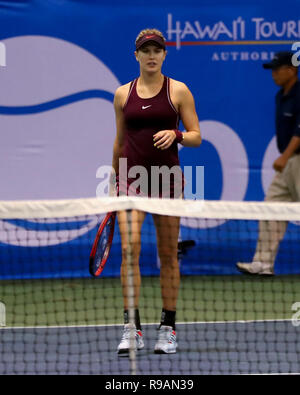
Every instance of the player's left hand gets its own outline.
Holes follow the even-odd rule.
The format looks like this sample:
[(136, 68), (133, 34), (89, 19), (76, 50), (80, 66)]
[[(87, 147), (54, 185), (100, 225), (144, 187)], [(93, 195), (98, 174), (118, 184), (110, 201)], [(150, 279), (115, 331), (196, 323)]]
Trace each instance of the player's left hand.
[(273, 167), (276, 171), (281, 172), (283, 171), (286, 165), (288, 160), (289, 159), (282, 155), (280, 157), (276, 159), (273, 165)]
[(162, 130), (153, 135), (153, 139), (154, 145), (156, 148), (164, 150), (170, 147), (176, 138), (176, 134), (174, 130)]

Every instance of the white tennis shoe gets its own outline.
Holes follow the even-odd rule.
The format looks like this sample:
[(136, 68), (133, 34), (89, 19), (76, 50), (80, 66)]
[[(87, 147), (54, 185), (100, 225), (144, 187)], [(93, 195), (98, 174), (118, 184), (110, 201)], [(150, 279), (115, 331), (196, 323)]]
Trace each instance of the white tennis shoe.
[(256, 261), (257, 262), (247, 263), (240, 263), (242, 262), (237, 263), (237, 267), (239, 271), (245, 274), (257, 275), (268, 276), (274, 276), (274, 269), (272, 265)]
[(134, 327), (130, 324), (125, 324), (121, 341), (118, 347), (118, 354), (129, 354), (130, 350), (131, 336), (131, 330), (133, 329), (135, 332), (135, 342), (134, 347), (135, 345), (135, 350), (140, 350), (144, 348), (143, 336), (141, 331), (136, 329), (134, 325)]
[(158, 340), (155, 346), (154, 352), (157, 354), (171, 354), (176, 353), (177, 345), (176, 333), (171, 326), (165, 326), (161, 325), (158, 331)]

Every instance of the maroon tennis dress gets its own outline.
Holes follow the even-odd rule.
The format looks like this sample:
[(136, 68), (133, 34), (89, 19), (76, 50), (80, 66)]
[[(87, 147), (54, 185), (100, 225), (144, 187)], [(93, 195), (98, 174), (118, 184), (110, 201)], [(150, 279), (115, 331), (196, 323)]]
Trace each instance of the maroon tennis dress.
[(171, 101), (169, 88), (170, 82), (169, 77), (164, 77), (163, 85), (159, 93), (155, 97), (144, 99), (139, 97), (136, 89), (138, 79), (134, 80), (131, 84), (127, 100), (123, 108), (125, 123), (125, 145), (122, 157), (127, 160), (127, 167), (121, 166), (119, 169), (119, 195), (128, 195), (152, 197), (165, 197), (178, 198), (182, 195), (183, 187), (183, 175), (179, 166), (178, 149), (176, 140), (167, 150), (162, 150), (154, 147), (153, 135), (159, 131), (178, 129), (180, 117)]

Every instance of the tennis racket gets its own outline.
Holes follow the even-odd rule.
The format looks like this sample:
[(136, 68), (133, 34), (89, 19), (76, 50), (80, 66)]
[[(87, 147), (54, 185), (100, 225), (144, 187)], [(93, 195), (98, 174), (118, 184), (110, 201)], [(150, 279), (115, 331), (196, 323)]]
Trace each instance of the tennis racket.
[(94, 277), (99, 277), (103, 270), (109, 255), (113, 239), (116, 214), (115, 212), (109, 212), (105, 217), (101, 223), (97, 232), (93, 246), (90, 254), (89, 267), (89, 273)]

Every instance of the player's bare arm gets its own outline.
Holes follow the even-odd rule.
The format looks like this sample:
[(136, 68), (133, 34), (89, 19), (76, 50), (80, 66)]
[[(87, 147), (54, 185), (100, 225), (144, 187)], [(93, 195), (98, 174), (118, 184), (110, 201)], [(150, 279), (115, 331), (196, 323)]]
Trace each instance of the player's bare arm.
[(300, 137), (296, 136), (293, 136), (287, 148), (286, 149), (279, 158), (276, 159), (273, 165), (273, 168), (277, 171), (282, 172), (285, 167), (288, 161), (294, 154), (300, 146)]
[[(179, 113), (186, 131), (184, 134), (184, 138), (181, 142), (182, 145), (188, 147), (196, 147), (200, 145), (202, 140), (200, 130), (198, 117), (196, 112), (194, 99), (192, 94), (188, 88), (184, 83), (170, 79), (170, 90), (171, 100), (175, 108)], [(154, 143), (157, 148), (164, 149), (168, 149), (176, 138), (175, 132), (170, 130), (164, 130), (154, 134)]]
[[(181, 144), (188, 147), (196, 147), (200, 145), (202, 140), (200, 131), (199, 122), (195, 107), (195, 102), (192, 94), (187, 86), (183, 83), (178, 81), (172, 80), (171, 83), (171, 88), (173, 86), (173, 90), (171, 89), (171, 98), (178, 107), (182, 122), (186, 131), (184, 134), (184, 139)], [(172, 96), (173, 93), (174, 99)]]
[(123, 108), (125, 104), (127, 97), (129, 91), (130, 83), (117, 88), (114, 99), (114, 104), (116, 123), (116, 137), (114, 142), (113, 151), (113, 158), (112, 165), (117, 175), (119, 171), (119, 159), (122, 155), (124, 144), (124, 123)]

